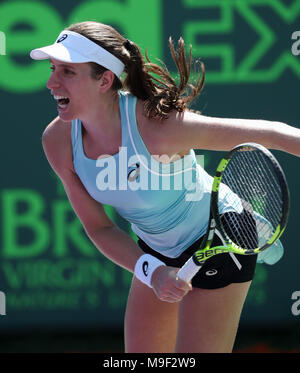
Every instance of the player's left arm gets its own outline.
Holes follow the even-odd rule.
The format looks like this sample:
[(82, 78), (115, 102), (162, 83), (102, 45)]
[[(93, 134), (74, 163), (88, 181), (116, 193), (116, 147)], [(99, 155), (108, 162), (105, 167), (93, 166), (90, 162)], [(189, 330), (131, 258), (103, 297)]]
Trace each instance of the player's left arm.
[(280, 122), (263, 120), (247, 119), (236, 119), (209, 117), (187, 111), (174, 115), (167, 120), (173, 128), (170, 132), (170, 141), (181, 149), (204, 149), (222, 151), (226, 151), (241, 143), (248, 142), (256, 142), (270, 149), (281, 150), (300, 157), (300, 129)]

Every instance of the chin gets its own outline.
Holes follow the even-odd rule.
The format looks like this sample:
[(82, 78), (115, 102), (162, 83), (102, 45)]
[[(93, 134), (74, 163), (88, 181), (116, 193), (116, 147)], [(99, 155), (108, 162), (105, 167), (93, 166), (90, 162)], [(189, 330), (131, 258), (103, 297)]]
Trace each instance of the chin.
[(58, 115), (61, 120), (65, 122), (72, 122), (70, 121), (74, 120), (78, 118), (76, 116), (71, 114), (72, 113), (66, 113), (58, 111)]

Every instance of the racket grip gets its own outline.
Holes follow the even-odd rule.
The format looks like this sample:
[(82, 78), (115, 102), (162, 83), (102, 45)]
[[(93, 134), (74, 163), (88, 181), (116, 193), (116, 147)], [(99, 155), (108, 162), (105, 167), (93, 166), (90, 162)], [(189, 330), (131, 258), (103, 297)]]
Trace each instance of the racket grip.
[(177, 276), (181, 279), (187, 282), (191, 281), (191, 280), (196, 274), (200, 269), (203, 266), (201, 265), (197, 265), (194, 261), (192, 256), (183, 266), (177, 273)]

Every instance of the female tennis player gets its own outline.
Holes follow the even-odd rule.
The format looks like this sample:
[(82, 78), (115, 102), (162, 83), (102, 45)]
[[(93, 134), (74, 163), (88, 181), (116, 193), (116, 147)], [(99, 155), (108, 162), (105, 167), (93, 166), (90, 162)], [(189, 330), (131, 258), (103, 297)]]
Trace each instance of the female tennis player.
[[(197, 163), (193, 149), (228, 150), (237, 144), (250, 141), (259, 143), (268, 148), (278, 149), (300, 156), (300, 130), (283, 123), (260, 120), (228, 119), (207, 117), (189, 110), (188, 106), (203, 88), (205, 71), (203, 65), (200, 77), (193, 85), (189, 83), (191, 55), (186, 58), (184, 41), (180, 38), (176, 50), (170, 38), (170, 48), (180, 76), (179, 85), (175, 83), (165, 67), (145, 61), (137, 45), (122, 36), (110, 26), (94, 22), (85, 22), (72, 25), (62, 31), (53, 45), (33, 50), (30, 55), (34, 59), (50, 59), (51, 73), (47, 86), (57, 103), (58, 115), (46, 128), (43, 135), (43, 146), (50, 164), (62, 181), (69, 200), (92, 242), (110, 260), (134, 274), (125, 316), (125, 352), (228, 352), (232, 351), (242, 309), (255, 269), (257, 259), (255, 255), (245, 256), (222, 254), (210, 259), (189, 284), (175, 276), (178, 270), (198, 247), (207, 225), (211, 178)], [(139, 238), (138, 244), (111, 221), (104, 211), (103, 204), (110, 204), (128, 221)], [(217, 234), (212, 244), (222, 244)], [(225, 207), (230, 201), (223, 201)], [(274, 262), (279, 258), (270, 258)]]

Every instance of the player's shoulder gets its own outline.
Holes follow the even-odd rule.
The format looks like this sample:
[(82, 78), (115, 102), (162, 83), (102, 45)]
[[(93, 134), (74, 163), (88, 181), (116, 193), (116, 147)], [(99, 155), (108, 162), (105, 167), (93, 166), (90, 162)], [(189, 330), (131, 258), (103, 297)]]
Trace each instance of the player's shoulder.
[(57, 143), (63, 141), (70, 140), (71, 122), (66, 122), (62, 120), (58, 117), (57, 117), (49, 123), (45, 129), (42, 136), (43, 143), (47, 144), (52, 142)]
[(44, 131), (42, 135), (42, 142), (44, 150), (49, 161), (54, 168), (59, 167), (59, 168), (63, 167), (72, 168), (72, 156), (71, 133), (71, 122), (66, 122), (62, 120), (58, 117), (57, 117), (48, 124)]

